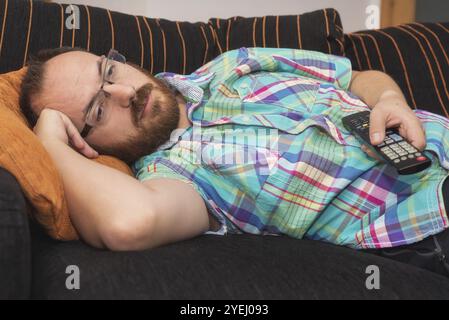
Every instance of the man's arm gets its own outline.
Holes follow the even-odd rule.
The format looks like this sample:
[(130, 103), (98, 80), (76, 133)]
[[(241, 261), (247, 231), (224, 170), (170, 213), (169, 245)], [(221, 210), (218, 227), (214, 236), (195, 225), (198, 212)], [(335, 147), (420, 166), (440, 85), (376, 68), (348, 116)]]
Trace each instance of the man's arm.
[[(423, 150), (426, 144), (425, 133), (420, 121), (408, 104), (400, 88), (392, 78), (383, 72), (377, 71), (365, 71), (361, 72), (353, 71), (352, 78), (349, 89), (354, 94), (362, 99), (372, 110), (370, 118), (370, 133), (371, 143), (375, 145), (379, 144), (384, 140), (386, 128), (395, 127), (399, 127), (399, 131), (401, 135), (419, 150)], [(372, 152), (367, 152), (373, 157)]]
[[(67, 117), (58, 111), (44, 109), (34, 130), (54, 161), (62, 178), (71, 219), (83, 239), (92, 246), (114, 250), (141, 250), (193, 237), (209, 230), (209, 218), (204, 202), (198, 193), (189, 185), (183, 182), (171, 179), (150, 180), (143, 183), (132, 177), (88, 159), (71, 148), (63, 137), (63, 130), (67, 130), (67, 139), (81, 139), (76, 129)], [(92, 149), (80, 140), (74, 140), (75, 145), (86, 154), (92, 155)]]
[(363, 71), (363, 72), (352, 70), (352, 77), (349, 90), (364, 101), (368, 106), (372, 108), (383, 98), (387, 96), (394, 96), (405, 104), (407, 103), (401, 89), (391, 77), (384, 73), (379, 71)]

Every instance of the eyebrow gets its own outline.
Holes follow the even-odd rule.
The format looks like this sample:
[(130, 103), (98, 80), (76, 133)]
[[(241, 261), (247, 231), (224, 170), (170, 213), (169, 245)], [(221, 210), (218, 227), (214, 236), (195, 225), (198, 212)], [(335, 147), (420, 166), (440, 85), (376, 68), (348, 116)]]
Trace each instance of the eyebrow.
[[(83, 112), (85, 115), (86, 116), (92, 107), (94, 102), (97, 95), (98, 94), (95, 94), (83, 110)], [(98, 76), (101, 80), (102, 74), (102, 68), (103, 58), (101, 57), (100, 59), (96, 61), (98, 72)]]

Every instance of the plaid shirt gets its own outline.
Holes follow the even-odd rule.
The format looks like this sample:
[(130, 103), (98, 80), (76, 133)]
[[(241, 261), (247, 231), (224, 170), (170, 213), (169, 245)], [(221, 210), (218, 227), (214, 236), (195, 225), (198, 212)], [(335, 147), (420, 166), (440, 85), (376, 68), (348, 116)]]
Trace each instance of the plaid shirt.
[(287, 49), (242, 48), (222, 54), (189, 76), (165, 73), (157, 75), (186, 97), (188, 116), (193, 126), (174, 132), (169, 142), (154, 153), (139, 159), (133, 166), (136, 177), (141, 180), (165, 177), (181, 180), (192, 185), (202, 197), (209, 211), (222, 225), (221, 233), (242, 233), (284, 235), (325, 241), (360, 249), (398, 246), (417, 242), (448, 227), (441, 189), (449, 168), (449, 119), (420, 110), (414, 112), (421, 119), (427, 138), (426, 155), (433, 160), (432, 166), (426, 170), (412, 175), (398, 175), (394, 168), (369, 157), (361, 150), (359, 142), (343, 127), (341, 119), (348, 114), (370, 109), (362, 101), (348, 91), (352, 70), (349, 59), (311, 51)]

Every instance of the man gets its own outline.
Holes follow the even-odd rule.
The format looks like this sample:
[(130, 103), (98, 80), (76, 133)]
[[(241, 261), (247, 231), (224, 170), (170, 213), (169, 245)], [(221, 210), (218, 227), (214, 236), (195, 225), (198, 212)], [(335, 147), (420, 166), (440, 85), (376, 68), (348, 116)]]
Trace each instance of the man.
[[(165, 73), (153, 77), (134, 65), (126, 64), (123, 56), (112, 49), (108, 56), (99, 57), (77, 49), (63, 48), (44, 52), (31, 62), (22, 86), (21, 107), (41, 141), (54, 160), (62, 176), (71, 218), (83, 240), (92, 246), (114, 250), (141, 250), (189, 238), (208, 232), (220, 234), (244, 232), (256, 234), (283, 234), (299, 238), (321, 240), (358, 249), (377, 249), (438, 242), (449, 224), (443, 197), (443, 182), (448, 175), (449, 148), (446, 140), (449, 133), (449, 120), (423, 111), (410, 110), (400, 89), (390, 77), (378, 71), (355, 72), (346, 58), (308, 51), (287, 49), (243, 48), (225, 53), (188, 76)], [(401, 134), (420, 152), (426, 149), (433, 162), (431, 167), (419, 173), (403, 176), (377, 158), (371, 150), (361, 144), (343, 127), (341, 120), (345, 115), (371, 109), (370, 141), (375, 146), (384, 140), (386, 128), (398, 126)], [(116, 156), (131, 164), (138, 180), (87, 159), (96, 157), (98, 153)], [(446, 263), (441, 249), (436, 258)]]

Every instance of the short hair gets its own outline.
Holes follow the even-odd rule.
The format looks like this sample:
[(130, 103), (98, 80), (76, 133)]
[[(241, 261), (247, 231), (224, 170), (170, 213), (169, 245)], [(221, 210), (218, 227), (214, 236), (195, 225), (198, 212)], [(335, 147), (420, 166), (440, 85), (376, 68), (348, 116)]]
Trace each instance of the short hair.
[(31, 56), (27, 63), (27, 70), (22, 80), (19, 102), (21, 111), (27, 120), (30, 126), (33, 127), (36, 125), (38, 118), (37, 114), (33, 111), (31, 102), (32, 98), (39, 94), (42, 89), (42, 85), (45, 69), (45, 63), (52, 58), (67, 52), (79, 51), (86, 52), (86, 49), (75, 47), (59, 47), (61, 48), (45, 49), (38, 52), (37, 55)]

